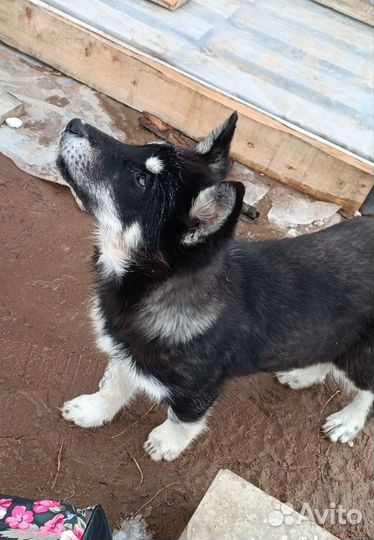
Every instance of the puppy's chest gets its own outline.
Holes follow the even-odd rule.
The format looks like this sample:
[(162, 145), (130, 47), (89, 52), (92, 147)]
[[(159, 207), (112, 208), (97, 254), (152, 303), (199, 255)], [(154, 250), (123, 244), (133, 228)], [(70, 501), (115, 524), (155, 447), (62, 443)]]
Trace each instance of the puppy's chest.
[(173, 278), (147, 289), (137, 298), (136, 287), (125, 286), (123, 291), (113, 286), (98, 290), (99, 301), (106, 328), (129, 346), (140, 341), (145, 349), (149, 343), (153, 349), (155, 343), (162, 344), (163, 349), (186, 346), (214, 326), (222, 310), (222, 302), (216, 290), (207, 289), (202, 291), (193, 283), (185, 283), (186, 280)]
[(92, 302), (91, 316), (94, 326), (98, 345), (103, 351), (112, 356), (118, 354), (127, 354), (132, 357), (132, 362), (144, 371), (152, 371), (156, 364), (159, 368), (161, 364), (170, 365), (170, 359), (180, 355), (179, 347), (172, 343), (168, 343), (163, 340), (155, 333), (150, 336), (147, 331), (149, 322), (147, 317), (143, 318), (143, 313), (139, 314), (139, 308), (127, 304), (126, 300), (120, 295), (99, 289)]
[(117, 319), (113, 320), (113, 312), (108, 312), (98, 294), (92, 300), (91, 316), (93, 323), (98, 347), (114, 361), (119, 362), (123, 369), (127, 371), (127, 378), (138, 390), (143, 391), (151, 398), (160, 401), (167, 398), (170, 392), (170, 381), (174, 380), (173, 365), (168, 354), (157, 355), (154, 347), (138, 338), (132, 331), (125, 331), (126, 325), (124, 320), (122, 326)]

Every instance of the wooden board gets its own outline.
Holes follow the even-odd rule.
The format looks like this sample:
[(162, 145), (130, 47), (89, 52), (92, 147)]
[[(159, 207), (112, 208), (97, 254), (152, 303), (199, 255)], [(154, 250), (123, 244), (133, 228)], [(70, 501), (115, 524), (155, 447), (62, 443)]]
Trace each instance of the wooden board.
[(24, 109), (24, 104), (13, 96), (7, 92), (0, 91), (0, 126), (2, 125), (6, 118), (11, 117), (18, 117), (23, 113)]
[(188, 0), (149, 0), (157, 4), (167, 8), (171, 10), (174, 10), (185, 4)]
[(349, 16), (350, 17), (356, 19), (372, 26), (374, 26), (374, 5), (368, 0), (313, 0), (319, 3), (334, 10)]
[(139, 110), (154, 114), (191, 138), (200, 139), (219, 123), (225, 120), (234, 109), (239, 112), (239, 122), (232, 149), (233, 157), (245, 165), (252, 167), (317, 198), (342, 205), (348, 214), (358, 210), (373, 185), (373, 165), (341, 149), (282, 122), (244, 103), (227, 96), (148, 56), (86, 26), (36, 0), (1, 0), (0, 5), (0, 37), (5, 43), (37, 58), (119, 101)]
[(166, 10), (146, 0), (43, 0), (44, 4), (74, 18), (78, 23), (94, 28), (96, 33), (109, 36), (134, 49), (141, 51), (216, 90), (259, 109), (310, 134), (320, 137), (365, 159), (374, 161), (374, 112), (371, 98), (373, 82), (373, 28), (309, 0), (193, 0), (177, 11)]

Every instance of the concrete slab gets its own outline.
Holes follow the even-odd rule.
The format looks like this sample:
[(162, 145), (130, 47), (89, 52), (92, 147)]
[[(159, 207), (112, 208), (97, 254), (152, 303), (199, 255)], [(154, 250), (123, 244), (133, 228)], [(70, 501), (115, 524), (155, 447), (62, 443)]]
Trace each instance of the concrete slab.
[(181, 536), (179, 540), (314, 540), (337, 540), (337, 538), (314, 523), (296, 512), (288, 505), (283, 504), (274, 498), (230, 471), (226, 470), (220, 470)]
[[(23, 170), (28, 173), (50, 181), (62, 183), (61, 177), (58, 173), (55, 165), (56, 157), (56, 144), (62, 130), (71, 118), (80, 117), (93, 124), (98, 125), (105, 131), (122, 140), (126, 138), (126, 126), (117, 127), (111, 115), (104, 108), (97, 92), (92, 89), (73, 80), (29, 57), (0, 44), (0, 91), (12, 94), (15, 103), (22, 106), (7, 112), (7, 116), (16, 116), (23, 113), (23, 125), (21, 129), (12, 129), (4, 124), (0, 128), (0, 152), (8, 156)], [(0, 97), (0, 117), (2, 107)]]
[(341, 219), (338, 213), (340, 207), (336, 204), (308, 199), (298, 194), (280, 187), (273, 192), (274, 199), (272, 207), (269, 212), (268, 217), (269, 221), (275, 225), (282, 228), (292, 228), (302, 226), (321, 225), (321, 228), (337, 223)]

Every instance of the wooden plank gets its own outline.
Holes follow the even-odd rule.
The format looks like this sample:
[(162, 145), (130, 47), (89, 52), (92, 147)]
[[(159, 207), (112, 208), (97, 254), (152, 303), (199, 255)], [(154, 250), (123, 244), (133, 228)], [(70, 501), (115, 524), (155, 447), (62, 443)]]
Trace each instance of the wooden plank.
[(2, 125), (6, 118), (11, 117), (17, 117), (21, 115), (24, 111), (24, 104), (13, 96), (7, 92), (0, 91), (0, 126)]
[(140, 116), (139, 121), (140, 125), (144, 127), (159, 137), (175, 145), (180, 146), (187, 147), (191, 146), (191, 140), (179, 132), (156, 116), (146, 112), (145, 112)]
[(342, 205), (348, 214), (358, 210), (373, 185), (373, 165), (343, 150), (280, 121), (246, 104), (225, 95), (152, 58), (82, 24), (37, 0), (1, 0), (0, 5), (0, 39), (9, 45), (38, 58), (50, 65), (121, 102), (141, 111), (146, 111), (157, 116), (191, 138), (198, 139), (204, 136), (220, 122), (225, 120), (234, 109), (239, 113), (238, 126), (232, 149), (233, 157), (245, 165), (252, 167), (317, 198)]
[(374, 5), (368, 0), (313, 0), (323, 5), (341, 13), (370, 25), (374, 27)]
[(174, 10), (180, 7), (185, 4), (188, 0), (149, 0), (152, 1), (152, 2), (171, 10)]

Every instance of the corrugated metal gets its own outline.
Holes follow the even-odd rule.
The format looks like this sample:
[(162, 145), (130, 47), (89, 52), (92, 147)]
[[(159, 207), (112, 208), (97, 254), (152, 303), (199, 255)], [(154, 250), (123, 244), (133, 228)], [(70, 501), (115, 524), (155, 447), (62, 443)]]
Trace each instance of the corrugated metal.
[(47, 3), (86, 23), (144, 51), (215, 87), (324, 138), (365, 158), (373, 160), (373, 89), (374, 43), (373, 28), (309, 0), (192, 0), (173, 13), (145, 0), (46, 0)]

